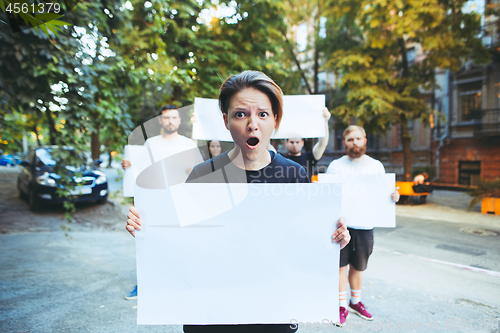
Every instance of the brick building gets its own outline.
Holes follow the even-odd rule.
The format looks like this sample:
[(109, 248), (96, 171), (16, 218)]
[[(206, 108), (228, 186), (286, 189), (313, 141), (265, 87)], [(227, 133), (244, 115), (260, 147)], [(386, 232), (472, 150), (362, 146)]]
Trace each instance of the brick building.
[(440, 137), (437, 142), (436, 151), (438, 177), (436, 182), (448, 184), (476, 185), (479, 179), (491, 180), (500, 177), (500, 67), (498, 63), (493, 62), (485, 66), (467, 64), (458, 72), (450, 75), (450, 106), (446, 124), (439, 124), (437, 133)]

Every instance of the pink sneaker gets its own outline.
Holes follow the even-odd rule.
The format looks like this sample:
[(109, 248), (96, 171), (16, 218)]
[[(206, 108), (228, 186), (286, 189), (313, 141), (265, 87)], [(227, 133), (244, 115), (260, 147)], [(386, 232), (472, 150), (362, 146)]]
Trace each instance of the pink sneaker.
[(356, 304), (352, 304), (352, 302), (350, 302), (349, 305), (350, 310), (355, 313), (362, 318), (370, 321), (373, 320), (373, 316), (369, 313), (367, 311), (361, 301)]
[(349, 315), (349, 311), (344, 307), (340, 307), (339, 312), (340, 322), (335, 324), (338, 327), (343, 327), (346, 323), (346, 319), (347, 319)]

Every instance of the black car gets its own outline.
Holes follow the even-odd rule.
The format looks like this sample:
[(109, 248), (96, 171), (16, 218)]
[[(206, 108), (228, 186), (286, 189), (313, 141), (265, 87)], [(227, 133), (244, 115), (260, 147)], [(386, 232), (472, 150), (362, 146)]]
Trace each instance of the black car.
[[(58, 196), (57, 189), (64, 188), (62, 176), (67, 178), (66, 186), (70, 191), (70, 200), (73, 202), (90, 201), (96, 201), (99, 203), (106, 203), (108, 194), (108, 183), (105, 174), (87, 165), (87, 160), (83, 155), (79, 154), (71, 147), (46, 146), (37, 148), (30, 151), (25, 160), (21, 162), (22, 171), (18, 178), (17, 185), (21, 199), (27, 198), (32, 211), (36, 211), (45, 203), (61, 203), (69, 199)], [(61, 150), (65, 150), (66, 156), (71, 156), (72, 163), (56, 162), (60, 160)]]

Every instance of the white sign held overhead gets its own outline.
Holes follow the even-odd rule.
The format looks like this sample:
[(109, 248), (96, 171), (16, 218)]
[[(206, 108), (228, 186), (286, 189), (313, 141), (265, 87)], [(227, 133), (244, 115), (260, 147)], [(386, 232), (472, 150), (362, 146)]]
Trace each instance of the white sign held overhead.
[[(325, 95), (291, 95), (283, 97), (284, 109), (282, 120), (279, 130), (275, 132), (272, 138), (277, 139), (293, 138), (294, 137), (310, 138), (325, 137), (325, 121), (322, 111), (325, 106)], [(231, 135), (224, 125), (222, 114), (219, 108), (217, 99), (195, 98), (194, 113), (196, 120), (193, 124), (193, 139), (198, 140), (206, 140), (233, 141)]]

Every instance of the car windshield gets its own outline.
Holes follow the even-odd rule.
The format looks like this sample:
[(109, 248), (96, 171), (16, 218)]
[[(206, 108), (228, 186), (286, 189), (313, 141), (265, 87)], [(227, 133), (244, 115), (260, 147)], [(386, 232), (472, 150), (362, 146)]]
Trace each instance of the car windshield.
[[(61, 149), (45, 148), (43, 149), (37, 149), (36, 152), (37, 157), (39, 166), (44, 166), (51, 167), (56, 165), (58, 158), (61, 154)], [(83, 156), (77, 154), (73, 149), (69, 149), (65, 148), (64, 151), (68, 152), (71, 157), (69, 163), (62, 163), (65, 165), (71, 165), (75, 166), (76, 165), (80, 166), (86, 164)]]

